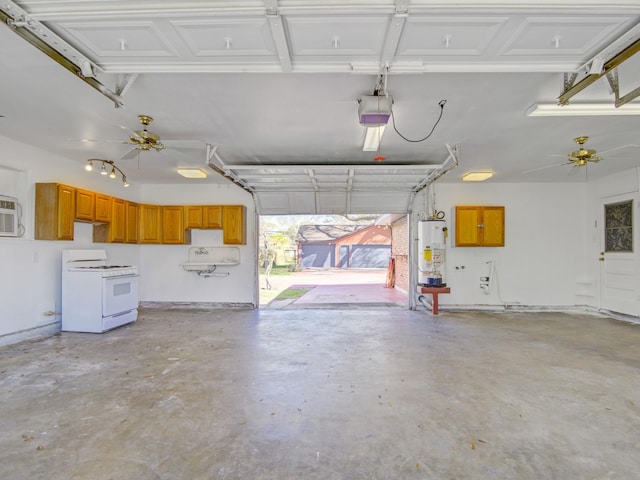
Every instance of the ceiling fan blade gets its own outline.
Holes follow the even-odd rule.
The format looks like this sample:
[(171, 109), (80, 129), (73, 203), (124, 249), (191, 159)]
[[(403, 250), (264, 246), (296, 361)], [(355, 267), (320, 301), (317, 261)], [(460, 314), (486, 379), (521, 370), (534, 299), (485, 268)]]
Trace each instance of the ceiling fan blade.
[(206, 143), (198, 140), (162, 140), (163, 145), (168, 148), (198, 149), (206, 147)]
[(532, 169), (520, 172), (524, 174), (525, 174), (543, 170), (560, 166), (565, 165), (569, 165), (573, 163), (571, 162), (565, 162), (563, 163), (562, 163), (540, 167), (533, 169)]
[(123, 159), (129, 159), (136, 158), (134, 157), (138, 154), (139, 150), (138, 148), (132, 148), (132, 149), (128, 151), (125, 155), (120, 158)]
[(624, 149), (629, 148), (640, 148), (640, 145), (632, 144), (628, 144), (630, 145), (626, 145), (617, 147), (607, 150), (600, 152), (598, 152), (598, 155), (602, 155), (607, 153)]

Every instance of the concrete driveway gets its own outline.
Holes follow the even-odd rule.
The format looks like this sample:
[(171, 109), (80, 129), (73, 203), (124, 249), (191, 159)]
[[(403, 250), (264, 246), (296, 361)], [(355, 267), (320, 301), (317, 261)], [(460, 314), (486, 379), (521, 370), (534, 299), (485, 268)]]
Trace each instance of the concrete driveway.
[[(311, 268), (285, 276), (273, 276), (268, 279), (272, 289), (283, 291), (289, 288), (310, 289), (307, 293), (295, 299), (275, 300), (260, 306), (264, 308), (320, 308), (338, 305), (369, 305), (407, 306), (407, 295), (393, 288), (385, 287), (387, 269), (341, 269), (337, 268), (317, 269)], [(266, 280), (261, 276), (261, 288), (265, 288)]]

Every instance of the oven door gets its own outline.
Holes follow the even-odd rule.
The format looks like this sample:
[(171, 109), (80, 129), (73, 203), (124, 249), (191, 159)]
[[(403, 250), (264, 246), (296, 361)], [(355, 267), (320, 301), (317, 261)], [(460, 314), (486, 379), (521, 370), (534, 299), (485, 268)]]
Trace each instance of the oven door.
[(102, 305), (103, 317), (106, 317), (133, 310), (138, 308), (138, 275), (126, 275), (124, 276), (103, 278), (103, 290)]

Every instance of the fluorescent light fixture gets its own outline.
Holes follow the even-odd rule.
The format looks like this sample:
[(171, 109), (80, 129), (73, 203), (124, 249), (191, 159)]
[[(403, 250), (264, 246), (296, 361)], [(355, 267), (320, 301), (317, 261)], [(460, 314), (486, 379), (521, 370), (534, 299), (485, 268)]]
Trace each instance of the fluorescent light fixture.
[(636, 103), (632, 104), (628, 103), (617, 108), (613, 103), (572, 103), (564, 106), (556, 104), (535, 104), (529, 107), (526, 112), (527, 116), (594, 116), (617, 115), (640, 115), (640, 104)]
[(380, 140), (383, 136), (386, 125), (380, 125), (373, 127), (367, 127), (363, 147), (363, 151), (377, 151), (379, 147)]
[(466, 173), (462, 177), (462, 181), (483, 181), (488, 179), (493, 176), (493, 172), (489, 171), (479, 171), (473, 172), (474, 171)]
[(190, 168), (178, 168), (177, 171), (178, 174), (186, 178), (206, 178), (208, 174), (204, 171), (200, 169)]

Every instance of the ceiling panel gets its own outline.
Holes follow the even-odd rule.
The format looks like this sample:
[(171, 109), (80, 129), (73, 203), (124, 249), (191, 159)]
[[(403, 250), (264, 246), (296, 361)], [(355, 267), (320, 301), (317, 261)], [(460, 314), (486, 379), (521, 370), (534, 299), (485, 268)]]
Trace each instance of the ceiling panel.
[(286, 21), (290, 38), (292, 53), (295, 59), (302, 61), (309, 57), (321, 57), (332, 58), (351, 57), (379, 58), (389, 20), (387, 16), (338, 16), (334, 15), (313, 17), (297, 16), (288, 16)]
[(483, 54), (488, 46), (507, 22), (510, 17), (493, 17), (475, 16), (471, 17), (429, 16), (413, 16), (408, 19), (398, 47), (397, 55), (399, 59), (409, 56), (414, 57), (443, 56), (451, 55), (456, 56), (463, 55), (478, 56)]
[(506, 42), (501, 52), (502, 55), (518, 55), (535, 56), (547, 55), (551, 56), (570, 55), (579, 61), (590, 53), (595, 54), (594, 49), (604, 41), (629, 24), (629, 18), (620, 16), (612, 17), (605, 16), (596, 18), (592, 17), (576, 16), (552, 17), (530, 17), (523, 21), (521, 25), (511, 38)]
[(202, 20), (184, 20), (171, 22), (183, 40), (189, 47), (192, 54), (196, 57), (222, 57), (256, 55), (263, 55), (274, 56), (276, 52), (274, 43), (270, 33), (269, 26), (265, 18), (256, 18), (250, 19), (240, 18), (224, 19), (214, 18)]
[(82, 46), (85, 53), (96, 60), (106, 57), (135, 57), (139, 59), (145, 57), (173, 57), (177, 55), (177, 51), (166, 36), (158, 23), (140, 20), (134, 21), (124, 21), (120, 20), (116, 22), (107, 22), (103, 21), (97, 22), (88, 21), (80, 22), (63, 22), (58, 24), (56, 29), (59, 34)]

